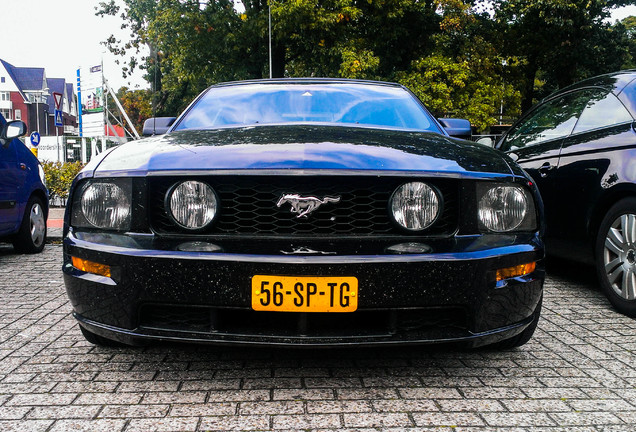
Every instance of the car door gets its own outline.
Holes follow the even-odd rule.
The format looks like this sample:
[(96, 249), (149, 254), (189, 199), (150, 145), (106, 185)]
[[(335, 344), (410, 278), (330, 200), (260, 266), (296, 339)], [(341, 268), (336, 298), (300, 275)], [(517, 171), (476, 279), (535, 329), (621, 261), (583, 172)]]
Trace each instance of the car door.
[(24, 176), (19, 172), (16, 150), (15, 141), (10, 143), (7, 147), (0, 145), (0, 235), (8, 234), (15, 227), (18, 217), (18, 206), (17, 202), (18, 194), (18, 188)]
[(578, 92), (572, 92), (549, 100), (539, 105), (517, 123), (510, 130), (499, 144), (498, 148), (504, 151), (527, 171), (538, 186), (544, 203), (548, 238), (558, 225), (558, 210), (560, 206), (561, 195), (558, 189), (557, 172), (560, 151), (565, 138), (570, 135), (587, 100)]
[(561, 194), (559, 209), (560, 214), (554, 235), (571, 245), (577, 242), (588, 240), (589, 225), (592, 214), (604, 191), (622, 182), (631, 181), (636, 150), (636, 134), (633, 128), (633, 119), (630, 113), (616, 96), (607, 89), (587, 90), (589, 99), (571, 135), (565, 139), (562, 147), (557, 174), (557, 180)]

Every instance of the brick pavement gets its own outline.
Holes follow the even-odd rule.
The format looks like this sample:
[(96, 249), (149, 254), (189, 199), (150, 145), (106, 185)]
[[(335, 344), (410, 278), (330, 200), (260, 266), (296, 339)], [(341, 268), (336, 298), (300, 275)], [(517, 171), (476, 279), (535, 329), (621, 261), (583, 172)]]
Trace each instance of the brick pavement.
[(595, 287), (594, 276), (590, 269), (555, 271), (556, 264), (546, 285), (543, 316), (534, 338), (522, 348), (506, 352), (412, 348), (299, 351), (274, 349), (246, 349), (174, 345), (113, 349), (99, 348), (85, 342), (71, 317), (60, 270), (62, 246), (49, 244), (40, 256), (16, 256), (10, 246), (0, 244), (0, 431), (227, 431), (231, 430), (394, 431), (590, 431), (622, 432), (636, 430), (636, 321), (617, 314)]

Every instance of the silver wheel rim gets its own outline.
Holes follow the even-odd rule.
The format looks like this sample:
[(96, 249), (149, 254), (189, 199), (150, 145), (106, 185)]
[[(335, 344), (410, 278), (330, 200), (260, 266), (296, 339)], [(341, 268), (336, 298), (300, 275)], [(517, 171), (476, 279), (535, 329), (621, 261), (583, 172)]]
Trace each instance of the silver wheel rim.
[(636, 299), (636, 214), (624, 214), (619, 217), (612, 223), (606, 236), (603, 255), (606, 276), (610, 286), (614, 292), (622, 298), (626, 300), (632, 301)]
[(46, 226), (43, 211), (41, 206), (37, 202), (31, 207), (30, 216), (30, 230), (32, 242), (35, 247), (40, 247), (43, 243), (45, 239)]

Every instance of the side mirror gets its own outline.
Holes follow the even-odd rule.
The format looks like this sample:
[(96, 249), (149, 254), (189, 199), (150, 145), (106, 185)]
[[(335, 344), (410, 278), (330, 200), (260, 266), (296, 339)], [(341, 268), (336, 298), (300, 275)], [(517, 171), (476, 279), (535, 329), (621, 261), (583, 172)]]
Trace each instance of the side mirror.
[(470, 121), (464, 119), (452, 118), (440, 118), (439, 121), (442, 125), (448, 134), (453, 137), (466, 139), (470, 139), (472, 135), (472, 131)]
[(150, 118), (145, 121), (143, 127), (142, 136), (149, 136), (165, 134), (169, 129), (172, 125), (176, 119), (176, 117), (158, 117), (154, 118)]
[(22, 121), (17, 120), (8, 122), (0, 128), (0, 143), (5, 147), (15, 138), (25, 135), (27, 131), (27, 125)]

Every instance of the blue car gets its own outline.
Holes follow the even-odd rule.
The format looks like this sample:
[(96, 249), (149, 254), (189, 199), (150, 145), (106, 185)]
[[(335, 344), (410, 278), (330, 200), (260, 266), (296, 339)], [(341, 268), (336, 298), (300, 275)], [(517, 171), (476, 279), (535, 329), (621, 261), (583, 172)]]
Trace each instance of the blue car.
[(74, 314), (86, 339), (96, 344), (141, 344), (156, 340), (224, 344), (264, 344), (302, 346), (418, 344), (460, 342), (474, 347), (490, 344), (508, 348), (525, 344), (535, 331), (541, 308), (543, 280), (542, 204), (535, 185), (520, 167), (501, 152), (449, 136), (470, 133), (470, 123), (459, 119), (438, 121), (410, 91), (397, 84), (364, 81), (301, 79), (252, 81), (215, 85), (204, 92), (179, 118), (148, 121), (149, 129), (163, 134), (113, 148), (90, 162), (73, 182), (65, 213), (63, 273)]
[(43, 169), (38, 160), (32, 153), (18, 138), (26, 133), (26, 124), (21, 121), (12, 121), (8, 122), (0, 114), (0, 240), (12, 242), (16, 251), (23, 253), (39, 253), (45, 248), (47, 230), (46, 223), (48, 212), (48, 191), (45, 185), (45, 178)]

